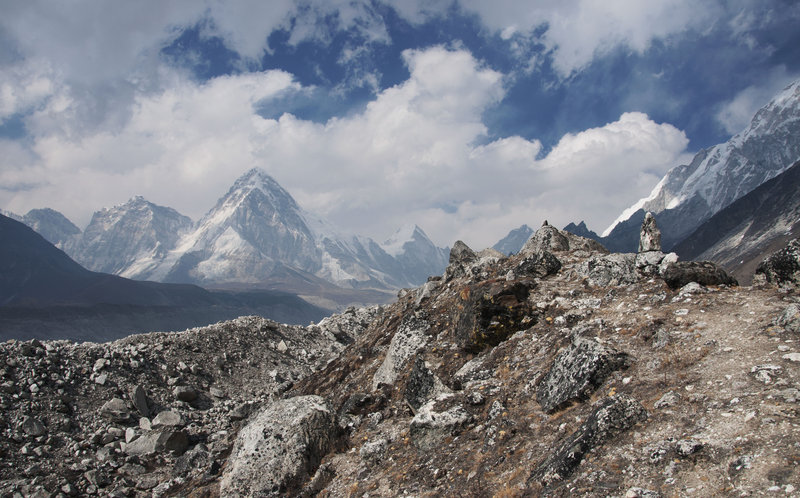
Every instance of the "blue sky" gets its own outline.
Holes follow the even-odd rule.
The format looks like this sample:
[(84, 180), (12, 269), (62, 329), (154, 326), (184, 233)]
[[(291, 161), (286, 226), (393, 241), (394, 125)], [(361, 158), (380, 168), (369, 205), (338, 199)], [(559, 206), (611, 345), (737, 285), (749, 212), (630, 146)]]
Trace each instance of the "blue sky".
[(582, 220), (599, 232), (653, 187), (669, 168), (688, 161), (697, 150), (724, 141), (745, 127), (753, 113), (775, 93), (800, 76), (800, 5), (791, 1), (514, 1), (237, 1), (114, 2), (78, 0), (68, 3), (2, 1), (0, 42), (0, 208), (22, 213), (44, 205), (61, 211), (82, 227), (94, 211), (140, 195), (198, 220), (242, 173), (254, 166), (267, 170), (307, 209), (327, 217), (343, 229), (383, 240), (402, 224), (417, 223), (441, 246), (460, 238), (477, 248), (490, 245), (523, 222), (536, 227), (544, 218), (557, 225)]

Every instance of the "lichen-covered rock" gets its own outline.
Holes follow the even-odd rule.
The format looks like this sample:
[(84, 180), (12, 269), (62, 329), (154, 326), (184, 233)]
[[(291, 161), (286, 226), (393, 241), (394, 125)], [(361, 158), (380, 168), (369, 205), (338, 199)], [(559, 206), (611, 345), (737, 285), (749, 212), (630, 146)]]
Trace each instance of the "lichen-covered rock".
[(427, 342), (426, 331), (430, 327), (425, 319), (410, 314), (400, 325), (392, 338), (383, 362), (376, 372), (373, 378), (373, 390), (377, 389), (381, 384), (392, 385), (398, 374), (406, 365), (408, 360), (416, 354)]
[(476, 259), (476, 255), (474, 251), (462, 241), (456, 241), (451, 249), (449, 257), (449, 264), (468, 264)]
[(647, 413), (644, 407), (636, 400), (623, 394), (608, 397), (596, 403), (592, 412), (584, 423), (572, 434), (565, 439), (552, 454), (543, 461), (534, 471), (531, 477), (546, 486), (556, 483), (568, 477), (580, 463), (588, 451), (607, 442), (617, 435), (633, 427), (637, 422), (646, 420)]
[[(465, 410), (455, 395), (446, 394), (424, 404), (411, 421), (409, 433), (413, 442), (418, 449), (425, 451), (435, 447), (446, 437), (457, 434), (472, 420), (472, 416)], [(449, 405), (444, 408), (440, 408), (440, 404)]]
[(404, 396), (409, 405), (416, 410), (433, 398), (441, 394), (450, 392), (449, 388), (444, 385), (431, 370), (430, 366), (424, 360), (422, 356), (418, 356), (415, 361), (412, 370), (407, 379)]
[(638, 250), (639, 253), (654, 251), (661, 252), (661, 233), (657, 226), (655, 218), (651, 212), (647, 212), (641, 226), (640, 235), (640, 240)]
[(220, 495), (233, 497), (252, 496), (270, 496), (284, 494), (301, 485), (304, 480), (313, 475), (323, 456), (331, 450), (336, 434), (336, 427), (333, 414), (324, 399), (318, 396), (300, 396), (278, 401), (258, 413), (239, 433), (228, 461), (228, 469), (220, 482)]
[(552, 413), (571, 401), (587, 399), (606, 379), (612, 372), (627, 367), (629, 363), (629, 358), (627, 354), (602, 345), (591, 339), (580, 337), (574, 337), (571, 345), (557, 355), (552, 366), (539, 385), (537, 391), (537, 400), (545, 413)]
[(712, 262), (708, 261), (679, 261), (668, 265), (662, 274), (662, 277), (669, 287), (673, 289), (678, 289), (691, 282), (696, 282), (701, 285), (705, 286), (720, 285), (738, 285), (736, 279), (729, 275), (724, 269)]
[(780, 286), (788, 285), (797, 287), (800, 286), (800, 239), (791, 239), (784, 248), (772, 254), (763, 260), (756, 269), (756, 274), (760, 274), (764, 276), (769, 283)]
[(598, 256), (594, 256), (576, 266), (576, 270), (579, 275), (587, 279), (590, 285), (603, 287), (608, 286), (625, 285), (635, 283), (639, 280), (639, 276), (636, 270), (636, 255), (631, 253), (613, 253), (608, 255)]
[(800, 333), (800, 305), (796, 304), (791, 304), (785, 308), (781, 315), (777, 318), (776, 323), (778, 326), (783, 327), (786, 331), (794, 333)]
[(546, 222), (529, 238), (520, 251), (520, 254), (527, 255), (534, 255), (543, 251), (554, 252), (566, 251), (570, 250), (569, 242), (566, 236), (553, 226), (550, 225)]
[(527, 276), (541, 278), (557, 273), (562, 268), (562, 263), (551, 253), (547, 251), (541, 251), (523, 259), (514, 269), (514, 273), (518, 276)]
[(535, 286), (534, 282), (525, 279), (512, 282), (492, 282), (470, 286), (462, 290), (461, 297), (464, 302), (464, 307), (457, 322), (455, 333), (458, 346), (470, 353), (477, 353), (488, 347), (495, 346), (516, 332), (532, 326), (536, 323), (536, 312), (527, 301), (531, 288)]

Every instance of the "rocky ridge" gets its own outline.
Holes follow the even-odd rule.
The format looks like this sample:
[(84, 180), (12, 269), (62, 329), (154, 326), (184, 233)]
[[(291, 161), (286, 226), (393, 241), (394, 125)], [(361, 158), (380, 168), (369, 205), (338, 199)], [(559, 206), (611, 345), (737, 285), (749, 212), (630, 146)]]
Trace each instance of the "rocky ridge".
[[(454, 244), (447, 270), (418, 288), (400, 291), (397, 302), (384, 308), (352, 309), (309, 327), (288, 327), (252, 317), (176, 334), (147, 334), (108, 344), (30, 343), (7, 342), (2, 347), (3, 456), (7, 465), (0, 470), (3, 494), (154, 496), (398, 496), (635, 496), (795, 494), (799, 457), (800, 307), (792, 248), (764, 267), (765, 280), (781, 275), (781, 289), (766, 283), (742, 289), (714, 264), (685, 263), (659, 249), (654, 220), (644, 227), (640, 254), (610, 254), (598, 243), (543, 225), (516, 256), (507, 257), (494, 250), (475, 252), (461, 242)], [(247, 472), (260, 461), (266, 462), (258, 479), (249, 479)]]

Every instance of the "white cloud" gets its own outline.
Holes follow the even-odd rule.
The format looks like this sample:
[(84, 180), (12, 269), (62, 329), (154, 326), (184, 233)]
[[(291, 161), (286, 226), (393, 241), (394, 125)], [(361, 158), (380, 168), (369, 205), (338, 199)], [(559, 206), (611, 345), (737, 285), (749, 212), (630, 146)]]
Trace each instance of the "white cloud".
[[(671, 36), (692, 29), (703, 30), (713, 23), (722, 8), (715, 2), (697, 2), (690, 0), (659, 0), (636, 2), (625, 0), (546, 0), (534, 2), (519, 0), (496, 0), (492, 2), (481, 0), (460, 0), (459, 4), (467, 11), (477, 13), (484, 24), (507, 40), (516, 40), (515, 50), (528, 53), (535, 44), (529, 39), (534, 31), (547, 26), (539, 40), (552, 54), (553, 66), (562, 76), (567, 77), (587, 66), (596, 57), (606, 55), (616, 49), (621, 48), (640, 53), (648, 49), (654, 39), (667, 39)], [(438, 3), (424, 10), (417, 1), (403, 2), (400, 12), (412, 21), (419, 22), (430, 17), (445, 15), (448, 4)], [(524, 57), (534, 57), (531, 52)]]
[(788, 74), (784, 66), (780, 66), (764, 77), (758, 85), (748, 87), (740, 92), (730, 101), (720, 106), (715, 118), (729, 134), (735, 134), (746, 128), (757, 111), (766, 104), (782, 89), (797, 79), (797, 74)]
[[(128, 121), (118, 130), (39, 128), (30, 153), (18, 149), (0, 174), (0, 185), (28, 186), (27, 191), (0, 190), (0, 206), (18, 212), (45, 205), (61, 210), (79, 224), (86, 224), (92, 210), (123, 202), (137, 193), (198, 219), (227, 190), (236, 177), (252, 166), (264, 167), (306, 208), (326, 215), (343, 228), (382, 240), (404, 223), (418, 223), (442, 246), (460, 238), (478, 248), (493, 244), (511, 228), (526, 223), (533, 226), (546, 218), (556, 225), (583, 219), (596, 228), (612, 221), (631, 200), (646, 194), (668, 168), (682, 160), (687, 138), (670, 124), (657, 124), (641, 113), (626, 113), (616, 122), (565, 137), (542, 159), (540, 142), (513, 136), (486, 142), (482, 113), (504, 97), (503, 75), (484, 66), (468, 52), (437, 47), (403, 53), (410, 72), (409, 80), (383, 91), (360, 113), (319, 124), (286, 114), (277, 119), (265, 119), (255, 113), (258, 103), (292, 91), (303, 91), (286, 72), (274, 71), (216, 78), (204, 84), (177, 78), (168, 90), (137, 96)], [(54, 102), (41, 115), (59, 118)], [(59, 108), (69, 114), (70, 101)]]

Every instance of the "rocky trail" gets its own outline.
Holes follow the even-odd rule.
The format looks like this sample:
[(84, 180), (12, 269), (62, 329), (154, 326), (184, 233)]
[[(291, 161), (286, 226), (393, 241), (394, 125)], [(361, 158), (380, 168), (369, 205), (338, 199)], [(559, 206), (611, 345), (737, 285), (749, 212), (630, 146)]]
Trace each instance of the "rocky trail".
[(517, 255), (506, 257), (492, 249), (476, 253), (462, 243), (454, 244), (447, 270), (419, 288), (401, 291), (394, 305), (348, 311), (307, 327), (287, 326), (253, 316), (179, 333), (151, 333), (104, 344), (10, 341), (0, 345), (0, 492), (4, 496), (622, 496), (792, 496), (800, 493), (800, 297), (797, 293), (800, 261), (790, 247), (764, 267), (753, 287), (739, 287), (715, 265), (680, 261), (661, 252), (657, 229), (646, 217), (639, 254), (609, 254), (598, 243), (543, 225)]

